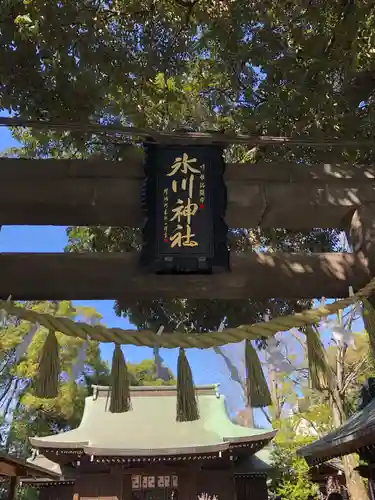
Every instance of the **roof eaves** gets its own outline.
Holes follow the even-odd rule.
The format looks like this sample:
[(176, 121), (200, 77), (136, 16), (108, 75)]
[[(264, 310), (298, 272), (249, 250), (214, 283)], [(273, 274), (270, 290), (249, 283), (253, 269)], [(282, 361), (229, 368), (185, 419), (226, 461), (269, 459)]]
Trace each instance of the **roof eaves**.
[(0, 461), (13, 465), (20, 467), (25, 471), (25, 475), (36, 475), (40, 477), (46, 476), (54, 479), (60, 477), (57, 473), (50, 471), (39, 466), (28, 463), (26, 460), (3, 453), (0, 453)]
[(278, 431), (276, 430), (274, 431), (267, 432), (260, 434), (256, 434), (247, 436), (235, 437), (223, 437), (223, 441), (228, 441), (232, 444), (240, 443), (255, 442), (268, 440), (269, 441), (273, 439), (276, 435)]
[(22, 478), (20, 480), (20, 486), (32, 486), (37, 487), (37, 486), (41, 487), (54, 486), (69, 485), (73, 485), (75, 482), (75, 478), (69, 479), (62, 477), (61, 477), (57, 479), (39, 478), (40, 479)]
[(189, 455), (193, 455), (205, 453), (213, 453), (225, 451), (233, 445), (266, 441), (270, 442), (277, 433), (277, 431), (272, 431), (262, 434), (240, 437), (223, 438), (223, 442), (210, 445), (169, 448), (141, 449), (128, 449), (104, 448), (87, 445), (83, 447), (85, 454), (96, 456), (138, 456), (142, 457), (147, 456), (166, 456)]
[(352, 453), (367, 445), (373, 443), (364, 443), (363, 440), (369, 433), (365, 433), (358, 435), (345, 436), (332, 442), (328, 442), (323, 438), (317, 442), (297, 450), (297, 454), (306, 459), (317, 459), (318, 457), (329, 456), (329, 459)]
[(53, 440), (53, 436), (44, 437), (40, 438), (39, 437), (29, 438), (31, 445), (36, 448), (44, 448), (65, 449), (81, 449), (89, 444), (89, 441), (79, 441), (75, 442), (63, 441), (57, 441)]
[(317, 450), (305, 450), (303, 449), (297, 450), (297, 455), (303, 457), (310, 466), (320, 464), (331, 460), (337, 458), (345, 456), (349, 454), (358, 452), (362, 448), (368, 445), (359, 439), (358, 440), (344, 441), (338, 443), (337, 442), (335, 446), (320, 448)]
[[(375, 444), (375, 417), (373, 422), (369, 421), (369, 416), (375, 416), (375, 400), (362, 410), (353, 415), (347, 422), (337, 429), (311, 444), (297, 450), (297, 454), (305, 458), (308, 463), (320, 463), (327, 460), (355, 452), (367, 445)], [(373, 434), (373, 442), (369, 442), (368, 437)], [(363, 441), (366, 437), (366, 442)]]
[(101, 448), (93, 446), (84, 446), (83, 449), (86, 455), (101, 456), (130, 456), (128, 457), (138, 456), (142, 457), (147, 456), (165, 456), (190, 455), (206, 453), (212, 453), (226, 451), (229, 447), (230, 442), (225, 442), (212, 445), (187, 447), (173, 448), (140, 449), (131, 449)]

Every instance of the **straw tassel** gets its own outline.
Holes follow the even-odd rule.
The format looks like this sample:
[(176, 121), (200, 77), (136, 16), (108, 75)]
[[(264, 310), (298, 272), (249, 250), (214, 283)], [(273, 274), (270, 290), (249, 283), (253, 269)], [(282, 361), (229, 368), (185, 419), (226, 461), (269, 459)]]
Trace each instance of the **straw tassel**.
[(272, 402), (270, 393), (263, 371), (257, 352), (252, 345), (250, 340), (247, 340), (245, 347), (245, 358), (247, 379), (246, 381), (247, 399), (250, 406), (256, 408), (271, 406)]
[(58, 396), (59, 388), (60, 363), (59, 354), (59, 347), (55, 331), (50, 330), (43, 346), (40, 358), (38, 372), (35, 381), (35, 395), (40, 398), (45, 398), (52, 399)]
[(111, 379), (112, 379), (111, 384), (110, 412), (113, 413), (123, 413), (129, 411), (131, 407), (129, 379), (129, 374), (123, 353), (120, 344), (115, 344), (115, 347), (112, 360)]
[(311, 387), (312, 388), (320, 391), (329, 389), (331, 385), (332, 374), (327, 357), (326, 352), (320, 339), (318, 331), (315, 327), (310, 326), (306, 326), (305, 329), (307, 348), (309, 372)]
[(375, 355), (375, 309), (367, 299), (363, 299), (363, 311), (362, 315), (365, 328), (368, 334), (369, 340), (373, 355)]
[(199, 413), (192, 374), (192, 372), (184, 349), (180, 347), (177, 366), (177, 411), (176, 420), (179, 422), (184, 422), (199, 420)]

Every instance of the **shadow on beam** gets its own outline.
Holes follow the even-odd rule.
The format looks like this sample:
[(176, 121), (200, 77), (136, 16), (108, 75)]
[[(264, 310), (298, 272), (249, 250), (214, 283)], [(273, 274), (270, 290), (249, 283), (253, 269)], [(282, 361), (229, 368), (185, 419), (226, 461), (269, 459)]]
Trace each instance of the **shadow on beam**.
[[(0, 225), (99, 225), (140, 227), (144, 223), (140, 197), (144, 175), (140, 156), (129, 150), (126, 161), (120, 162), (104, 161), (100, 159), (84, 160), (46, 160), (0, 159)], [(240, 227), (285, 228), (295, 230), (304, 230), (314, 228), (345, 228), (344, 219), (350, 216), (358, 206), (375, 202), (375, 166), (332, 165), (328, 164), (312, 165), (262, 163), (258, 164), (228, 164), (225, 176), (228, 193), (228, 204), (226, 220), (230, 228)]]
[(164, 276), (149, 274), (139, 266), (139, 256), (135, 253), (97, 253), (77, 254), (73, 253), (43, 254), (26, 254), (12, 253), (0, 254), (0, 295), (4, 300), (11, 295), (14, 300), (82, 300), (175, 298), (183, 289), (183, 297), (202, 299), (247, 299), (263, 300), (269, 298), (292, 299), (307, 299), (325, 297), (338, 298), (347, 296), (350, 284), (356, 289), (365, 286), (371, 278), (366, 259), (348, 253), (326, 253), (309, 255), (301, 254), (260, 254), (250, 252), (239, 255), (231, 255), (232, 272), (207, 276), (192, 275), (184, 276)]

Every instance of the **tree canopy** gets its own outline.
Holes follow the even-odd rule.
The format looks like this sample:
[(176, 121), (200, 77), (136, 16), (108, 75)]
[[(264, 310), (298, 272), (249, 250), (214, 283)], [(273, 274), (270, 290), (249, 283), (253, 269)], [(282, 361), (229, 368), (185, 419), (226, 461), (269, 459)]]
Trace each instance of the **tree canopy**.
[(339, 135), (365, 135), (371, 115), (369, 103), (374, 91), (374, 5), (368, 0), (325, 2), (321, 0), (293, 2), (286, 0), (279, 1), (211, 0), (204, 3), (198, 0), (144, 0), (140, 1), (108, 0), (79, 0), (75, 2), (45, 2), (41, 0), (5, 0), (0, 15), (1, 39), (1, 105), (24, 116), (85, 121), (89, 118), (96, 119), (118, 120), (142, 126), (147, 124), (160, 128), (179, 126), (183, 123), (200, 127), (215, 126), (260, 133), (277, 134), (301, 133)]

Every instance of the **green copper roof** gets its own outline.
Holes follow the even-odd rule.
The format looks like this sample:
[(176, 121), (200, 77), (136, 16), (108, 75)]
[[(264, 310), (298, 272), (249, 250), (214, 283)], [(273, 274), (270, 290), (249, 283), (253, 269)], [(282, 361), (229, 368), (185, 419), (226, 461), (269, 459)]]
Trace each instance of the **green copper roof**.
[(51, 436), (30, 438), (30, 443), (37, 448), (82, 448), (87, 455), (122, 456), (173, 455), (218, 452), (228, 449), (231, 444), (264, 441), (267, 445), (277, 432), (243, 427), (232, 423), (225, 410), (224, 397), (217, 393), (217, 386), (196, 387), (200, 415), (200, 419), (192, 422), (176, 422), (176, 387), (167, 386), (157, 387), (135, 387), (131, 390), (132, 410), (125, 413), (113, 414), (109, 412), (109, 404), (110, 388), (95, 386), (93, 396), (86, 398), (83, 417), (80, 425), (77, 429)]
[(342, 426), (318, 440), (307, 446), (297, 451), (299, 455), (305, 458), (308, 463), (312, 465), (326, 461), (333, 458), (353, 453), (366, 446), (375, 444), (375, 398), (362, 410), (356, 413)]

